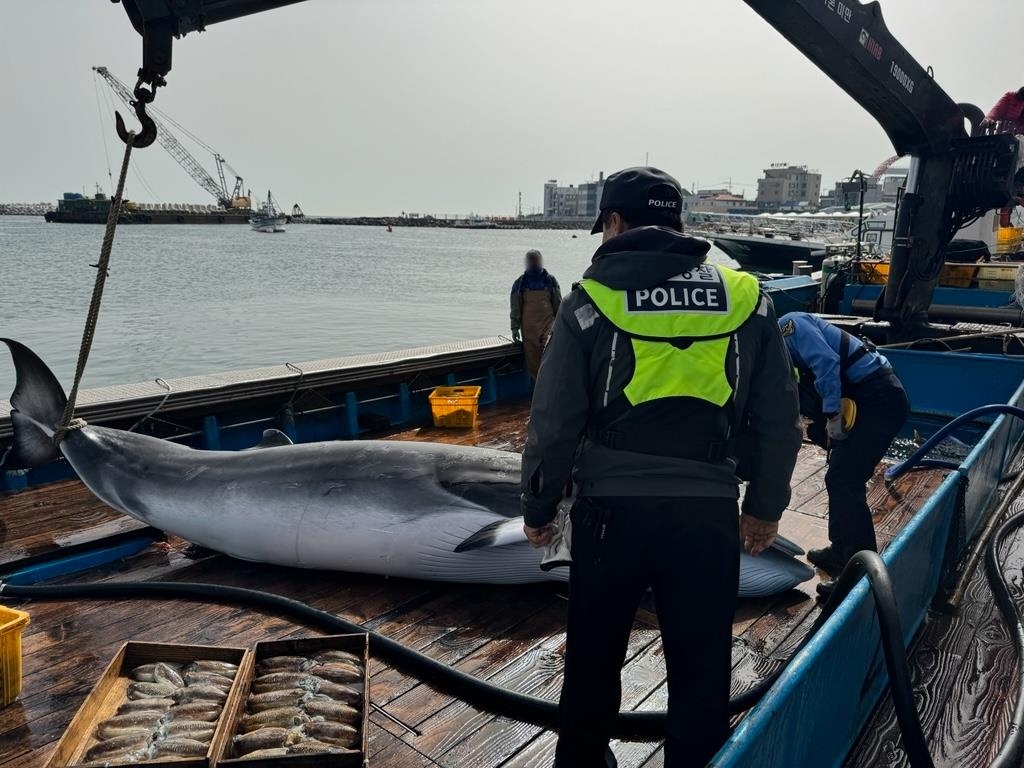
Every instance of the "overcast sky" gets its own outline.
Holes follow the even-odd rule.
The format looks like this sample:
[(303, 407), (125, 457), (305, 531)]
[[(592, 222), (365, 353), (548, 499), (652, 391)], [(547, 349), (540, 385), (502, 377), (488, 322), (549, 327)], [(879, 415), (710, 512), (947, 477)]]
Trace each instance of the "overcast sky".
[[(751, 195), (762, 168), (775, 161), (805, 164), (823, 171), (826, 186), (856, 168), (871, 169), (892, 152), (886, 137), (865, 113), (740, 0), (350, 0), (310, 0), (299, 5), (221, 24), (176, 42), (169, 86), (158, 94), (157, 105), (223, 154), (257, 192), (271, 187), (282, 204), (300, 203), (308, 213), (393, 214), (402, 211), (512, 213), (520, 189), (526, 210), (540, 205), (544, 179), (576, 182), (645, 160), (674, 174), (684, 185), (723, 186), (731, 177), (734, 189)], [(91, 66), (102, 64), (128, 82), (141, 63), (141, 43), (121, 7), (106, 0), (3, 0), (0, 40), (2, 115), (0, 122), (0, 201), (50, 201), (63, 192), (108, 184), (104, 137), (114, 165), (121, 151), (107, 106), (106, 85), (98, 95)], [(955, 99), (989, 107), (1004, 91), (1024, 85), (1021, 60), (1024, 5), (1014, 0), (886, 0), (883, 7), (889, 28)], [(212, 202), (157, 145), (137, 153), (139, 171), (159, 201)], [(155, 198), (132, 174), (128, 197), (148, 201)], [(199, 150), (196, 155), (212, 170), (212, 157)]]

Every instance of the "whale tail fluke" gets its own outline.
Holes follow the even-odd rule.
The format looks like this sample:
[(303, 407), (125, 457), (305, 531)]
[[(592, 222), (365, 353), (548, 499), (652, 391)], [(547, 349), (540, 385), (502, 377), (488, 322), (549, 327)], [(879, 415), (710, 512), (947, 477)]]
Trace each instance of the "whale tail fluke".
[(43, 465), (57, 459), (60, 453), (53, 440), (56, 428), (62, 419), (67, 400), (66, 396), (57, 378), (41, 359), (24, 344), (5, 338), (0, 338), (8, 347), (12, 356), (17, 376), (15, 389), (11, 397), (13, 433), (13, 448), (5, 462), (8, 466), (31, 467)]

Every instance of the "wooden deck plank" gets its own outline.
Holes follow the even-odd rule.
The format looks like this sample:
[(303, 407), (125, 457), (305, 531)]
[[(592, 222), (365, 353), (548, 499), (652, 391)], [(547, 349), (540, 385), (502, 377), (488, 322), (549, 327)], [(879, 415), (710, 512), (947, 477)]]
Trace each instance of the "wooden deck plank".
[(0, 568), (13, 569), (22, 564), (27, 564), (41, 557), (113, 537), (152, 529), (145, 524), (127, 517), (107, 506), (96, 498), (79, 481), (69, 480), (48, 485), (44, 488), (0, 495)]

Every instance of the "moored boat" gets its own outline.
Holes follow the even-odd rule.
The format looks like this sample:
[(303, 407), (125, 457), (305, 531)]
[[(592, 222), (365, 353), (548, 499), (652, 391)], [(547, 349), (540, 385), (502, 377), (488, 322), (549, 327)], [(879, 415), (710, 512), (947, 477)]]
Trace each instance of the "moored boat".
[(264, 233), (279, 233), (285, 231), (285, 226), (289, 221), (289, 217), (280, 210), (276, 204), (269, 189), (266, 200), (254, 211), (249, 221), (253, 230)]

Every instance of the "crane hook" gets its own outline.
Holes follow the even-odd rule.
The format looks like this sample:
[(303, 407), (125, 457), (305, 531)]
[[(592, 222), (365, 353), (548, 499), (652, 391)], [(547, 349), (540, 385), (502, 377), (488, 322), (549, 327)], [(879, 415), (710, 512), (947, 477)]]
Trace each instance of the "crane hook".
[(157, 126), (153, 119), (146, 113), (146, 105), (154, 100), (156, 88), (152, 91), (145, 89), (139, 82), (134, 89), (135, 99), (131, 102), (136, 115), (142, 126), (142, 130), (133, 136), (127, 129), (120, 112), (115, 112), (116, 131), (123, 142), (127, 144), (130, 142), (134, 148), (142, 148), (150, 145), (157, 139)]

